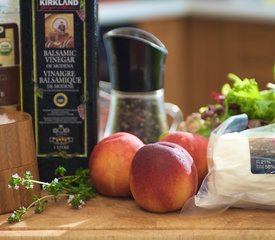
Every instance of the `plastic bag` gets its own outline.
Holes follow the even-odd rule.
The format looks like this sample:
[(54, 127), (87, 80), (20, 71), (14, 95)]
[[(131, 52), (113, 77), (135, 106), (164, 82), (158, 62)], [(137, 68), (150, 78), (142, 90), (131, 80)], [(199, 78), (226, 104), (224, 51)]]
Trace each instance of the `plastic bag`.
[(208, 150), (208, 168), (209, 172), (202, 184), (197, 194), (185, 204), (181, 213), (185, 215), (198, 215), (211, 214), (221, 212), (231, 207), (250, 208), (275, 209), (275, 124), (271, 124), (266, 126), (245, 130), (248, 124), (247, 114), (241, 114), (228, 119), (211, 133)]

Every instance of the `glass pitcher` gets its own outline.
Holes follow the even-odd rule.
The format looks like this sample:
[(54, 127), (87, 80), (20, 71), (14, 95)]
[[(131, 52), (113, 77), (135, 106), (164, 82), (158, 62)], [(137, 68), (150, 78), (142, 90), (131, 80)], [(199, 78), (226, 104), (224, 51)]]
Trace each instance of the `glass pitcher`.
[[(113, 29), (104, 35), (104, 41), (106, 49), (111, 82), (109, 114), (104, 134), (104, 138), (115, 132), (129, 132), (141, 139), (145, 143), (157, 142), (161, 134), (170, 131), (175, 131), (178, 125), (183, 119), (182, 113), (176, 105), (169, 103), (165, 103), (164, 98), (163, 78), (165, 57), (166, 59), (167, 50), (160, 40), (151, 34), (140, 29), (130, 27)], [(171, 115), (174, 121), (169, 130), (167, 118), (167, 113)]]

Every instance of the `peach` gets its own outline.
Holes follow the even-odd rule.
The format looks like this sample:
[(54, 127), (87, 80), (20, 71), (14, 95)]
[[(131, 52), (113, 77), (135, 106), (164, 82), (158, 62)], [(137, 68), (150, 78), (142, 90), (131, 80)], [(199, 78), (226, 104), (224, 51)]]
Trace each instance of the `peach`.
[(207, 155), (208, 139), (200, 135), (182, 131), (178, 131), (176, 132), (172, 132), (159, 140), (162, 141), (175, 143), (183, 147), (192, 157), (195, 163), (198, 173), (198, 186), (199, 188), (201, 184), (208, 172), (207, 157)]
[(130, 188), (133, 196), (138, 205), (144, 209), (153, 212), (167, 212), (179, 210), (189, 198), (196, 193), (197, 185), (197, 171), (192, 158), (189, 153), (180, 146), (179, 145), (167, 142), (158, 142), (156, 143), (148, 144), (142, 147), (136, 154), (132, 162), (130, 177)]
[(104, 195), (114, 197), (122, 197), (131, 196), (129, 184), (129, 175), (131, 163), (136, 152), (144, 145), (142, 141), (138, 138), (132, 134), (123, 132), (118, 132), (120, 133), (115, 133), (103, 139), (97, 143), (92, 152), (90, 156), (89, 169), (90, 167), (90, 173), (93, 184), (98, 192)]

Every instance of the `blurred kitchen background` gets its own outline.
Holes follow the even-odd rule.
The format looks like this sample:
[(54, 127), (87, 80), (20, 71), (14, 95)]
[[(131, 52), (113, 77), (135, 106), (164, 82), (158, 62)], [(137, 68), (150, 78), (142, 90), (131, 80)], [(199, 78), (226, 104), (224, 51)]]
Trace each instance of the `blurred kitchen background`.
[[(275, 60), (275, 1), (268, 0), (162, 0), (99, 0), (99, 19), (101, 35), (114, 28), (124, 26), (134, 26), (150, 32), (160, 39), (168, 49), (168, 56), (166, 60), (165, 79), (165, 100), (177, 104), (182, 110), (185, 116), (196, 111), (201, 107), (213, 102), (210, 96), (211, 92), (220, 90), (222, 85), (228, 81), (227, 74), (231, 72), (242, 78), (255, 78), (261, 88), (265, 88), (266, 84), (274, 81), (273, 65)], [(100, 80), (109, 81), (105, 51), (101, 37), (100, 58)]]

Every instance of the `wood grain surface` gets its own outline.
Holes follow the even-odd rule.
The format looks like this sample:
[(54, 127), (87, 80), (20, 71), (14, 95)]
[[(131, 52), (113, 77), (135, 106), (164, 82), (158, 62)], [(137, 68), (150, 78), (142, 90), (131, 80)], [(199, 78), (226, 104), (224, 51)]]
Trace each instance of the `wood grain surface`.
[(75, 210), (68, 207), (65, 200), (61, 200), (56, 203), (51, 203), (43, 214), (35, 215), (31, 213), (26, 216), (24, 221), (16, 224), (10, 225), (6, 222), (8, 215), (0, 215), (0, 239), (10, 240), (15, 239), (29, 240), (38, 239), (46, 240), (51, 239), (74, 240), (85, 239), (200, 239), (205, 240), (212, 239), (232, 239), (236, 240), (241, 239), (247, 240), (256, 239), (275, 239), (275, 212), (258, 210), (251, 210), (231, 209), (221, 214), (210, 217), (186, 217), (180, 216), (179, 212), (164, 214), (156, 214), (147, 212), (139, 208), (133, 199), (121, 199), (107, 198), (99, 196), (91, 200), (81, 210)]

